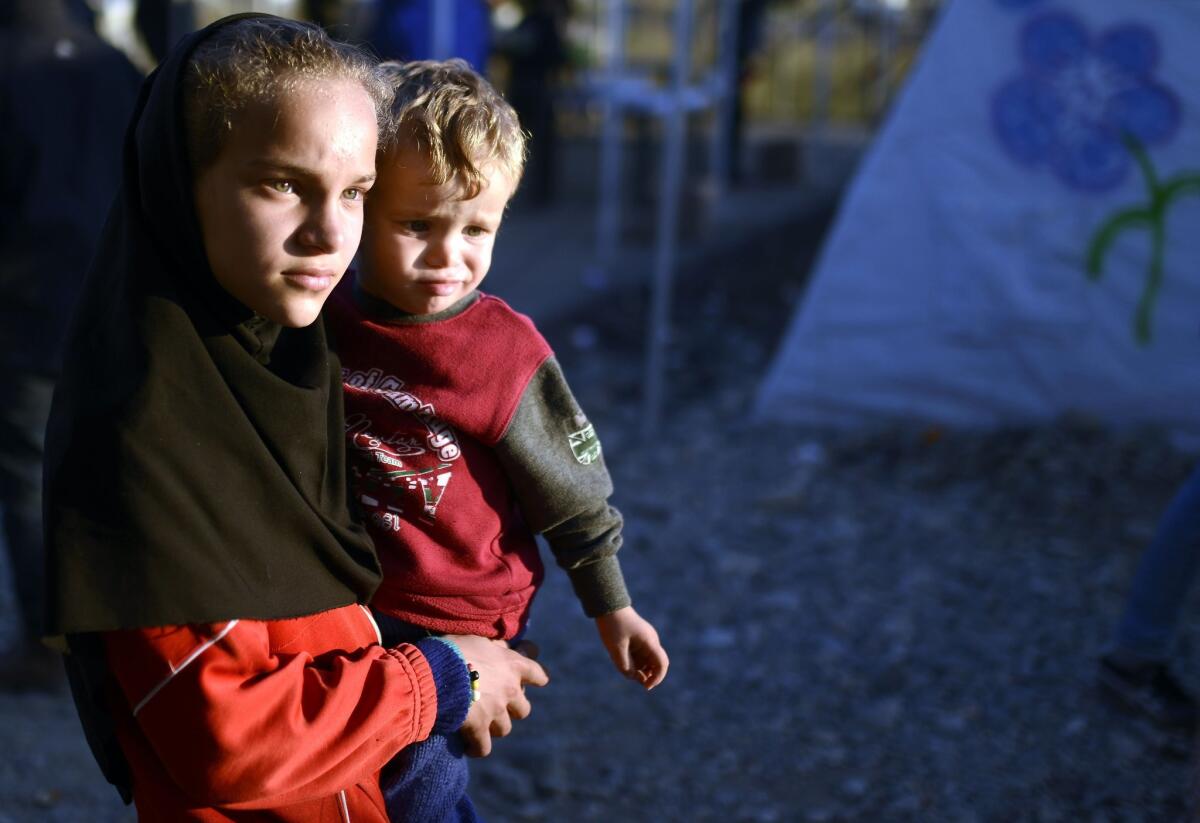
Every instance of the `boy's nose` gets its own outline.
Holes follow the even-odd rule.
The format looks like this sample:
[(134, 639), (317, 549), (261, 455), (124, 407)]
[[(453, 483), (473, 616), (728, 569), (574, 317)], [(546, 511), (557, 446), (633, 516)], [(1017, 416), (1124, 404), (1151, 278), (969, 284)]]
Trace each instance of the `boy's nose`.
[(459, 254), (457, 244), (453, 236), (444, 235), (431, 238), (426, 246), (425, 255), (425, 263), (432, 268), (447, 268), (456, 264)]

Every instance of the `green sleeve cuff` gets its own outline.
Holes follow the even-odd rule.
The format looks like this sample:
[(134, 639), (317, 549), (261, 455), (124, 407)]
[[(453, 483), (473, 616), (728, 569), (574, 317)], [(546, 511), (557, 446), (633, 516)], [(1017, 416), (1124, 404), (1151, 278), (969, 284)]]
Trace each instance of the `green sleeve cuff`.
[(625, 585), (619, 561), (614, 554), (566, 571), (578, 599), (586, 615), (593, 619), (631, 605), (631, 600)]

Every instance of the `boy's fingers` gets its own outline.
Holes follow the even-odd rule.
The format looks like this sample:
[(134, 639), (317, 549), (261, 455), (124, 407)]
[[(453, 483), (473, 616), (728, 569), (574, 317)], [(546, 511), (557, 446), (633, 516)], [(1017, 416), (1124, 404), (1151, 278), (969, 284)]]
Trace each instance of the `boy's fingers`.
[(663, 668), (652, 671), (645, 684), (647, 690), (652, 689), (661, 683), (665, 679), (666, 669)]
[(645, 673), (643, 685), (649, 690), (662, 683), (669, 667), (669, 660), (664, 649), (660, 647), (647, 652), (643, 661), (639, 661), (639, 669)]
[(629, 646), (625, 642), (610, 648), (610, 654), (617, 668), (628, 676), (634, 675)]

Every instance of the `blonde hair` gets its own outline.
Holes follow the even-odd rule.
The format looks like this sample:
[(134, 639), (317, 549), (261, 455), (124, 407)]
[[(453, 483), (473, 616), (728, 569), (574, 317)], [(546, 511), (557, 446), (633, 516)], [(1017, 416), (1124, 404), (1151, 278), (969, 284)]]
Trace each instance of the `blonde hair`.
[(463, 200), (479, 195), (488, 178), (482, 167), (496, 163), (515, 188), (524, 171), (526, 140), (516, 113), (491, 84), (460, 58), (443, 61), (384, 62), (380, 67), (395, 94), (389, 123), (381, 137), (381, 155), (386, 156), (402, 148), (414, 148), (426, 157), (433, 182), (439, 186), (456, 179), (464, 185)]
[(310, 24), (278, 18), (250, 18), (222, 26), (200, 44), (190, 58), (183, 79), (185, 129), (191, 167), (196, 174), (216, 161), (238, 113), (249, 104), (266, 102), (304, 82), (315, 80), (347, 80), (360, 83), (374, 102), (381, 132), (385, 130), (393, 93), (374, 60), (358, 48), (332, 40), (322, 29)]

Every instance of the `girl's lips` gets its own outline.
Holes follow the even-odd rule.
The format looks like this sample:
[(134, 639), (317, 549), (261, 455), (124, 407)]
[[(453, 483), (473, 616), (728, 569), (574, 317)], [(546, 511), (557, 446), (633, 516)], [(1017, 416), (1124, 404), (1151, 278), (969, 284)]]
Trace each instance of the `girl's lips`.
[(337, 277), (331, 272), (327, 270), (311, 269), (283, 271), (283, 275), (289, 283), (313, 292), (323, 292), (329, 290), (336, 283)]

